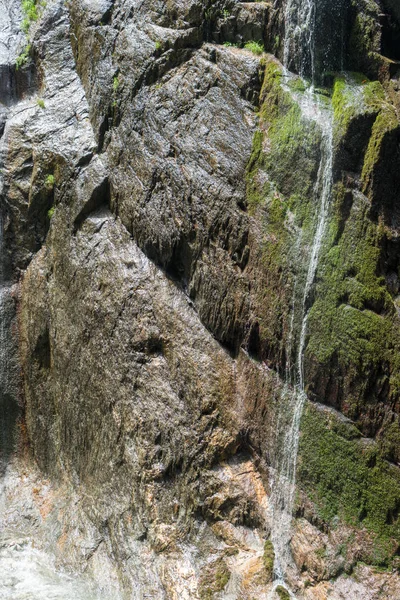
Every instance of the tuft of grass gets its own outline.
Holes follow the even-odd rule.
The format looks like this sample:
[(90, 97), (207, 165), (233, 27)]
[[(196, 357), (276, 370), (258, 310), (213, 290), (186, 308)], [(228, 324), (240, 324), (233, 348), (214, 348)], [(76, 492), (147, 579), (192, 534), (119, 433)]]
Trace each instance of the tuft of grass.
[(45, 109), (45, 104), (43, 99), (42, 98), (38, 98), (37, 100), (37, 104), (40, 108)]
[(259, 41), (250, 41), (245, 43), (244, 48), (248, 50), (257, 55), (259, 55), (263, 54), (264, 50), (264, 48), (263, 44)]
[(55, 208), (53, 205), (48, 211), (47, 215), (48, 215), (49, 220), (51, 220), (54, 214)]

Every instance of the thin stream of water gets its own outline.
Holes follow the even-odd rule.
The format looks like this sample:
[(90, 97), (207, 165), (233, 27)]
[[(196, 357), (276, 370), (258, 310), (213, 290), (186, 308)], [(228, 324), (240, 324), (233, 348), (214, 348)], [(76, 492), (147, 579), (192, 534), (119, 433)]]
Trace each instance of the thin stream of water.
[[(311, 246), (308, 251), (304, 282), (298, 295), (299, 280), (295, 281), (290, 326), (286, 351), (287, 361), (284, 386), (281, 392), (275, 434), (275, 455), (272, 459), (271, 480), (271, 539), (275, 552), (274, 575), (274, 583), (270, 598), (274, 597), (274, 590), (279, 586), (285, 587), (292, 598), (296, 598), (285, 581), (288, 571), (295, 568), (290, 548), (293, 505), (294, 504), (295, 482), (301, 418), (307, 397), (304, 386), (304, 355), (306, 344), (310, 293), (314, 283), (326, 228), (333, 183), (332, 171), (333, 155), (333, 126), (331, 110), (324, 106), (314, 92), (315, 65), (314, 50), (315, 0), (288, 0), (285, 10), (284, 81), (290, 79), (289, 67), (294, 63), (300, 76), (311, 76), (312, 84), (304, 94), (296, 94), (295, 99), (298, 103), (304, 117), (317, 123), (322, 133), (320, 151), (321, 157), (313, 195), (316, 206), (314, 232)], [(295, 342), (295, 327), (299, 324), (300, 333), (297, 344), (295, 363), (292, 368), (290, 361), (292, 347)], [(296, 296), (300, 297), (299, 318), (296, 318)], [(292, 52), (297, 50), (297, 57), (293, 57)], [(283, 83), (286, 90), (290, 92), (290, 88)]]
[(314, 82), (315, 70), (315, 53), (314, 49), (315, 39), (315, 0), (287, 0), (284, 13), (285, 27), (285, 35), (283, 53), (283, 63), (286, 69), (290, 70), (293, 64), (297, 73), (304, 78), (310, 77), (312, 82)]

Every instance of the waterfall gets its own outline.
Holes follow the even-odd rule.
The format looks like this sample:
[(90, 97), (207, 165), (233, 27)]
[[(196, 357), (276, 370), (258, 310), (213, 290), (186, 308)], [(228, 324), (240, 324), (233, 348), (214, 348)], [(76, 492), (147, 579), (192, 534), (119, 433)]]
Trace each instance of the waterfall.
[[(321, 131), (320, 160), (317, 178), (313, 192), (313, 199), (315, 207), (312, 241), (307, 251), (307, 258), (304, 267), (304, 279), (296, 278), (291, 309), (290, 329), (286, 350), (287, 362), (283, 387), (280, 396), (275, 432), (274, 451), (271, 457), (271, 494), (270, 498), (271, 524), (271, 539), (275, 552), (274, 575), (274, 585), (270, 596), (274, 598), (274, 590), (279, 586), (285, 586), (291, 597), (295, 598), (286, 581), (288, 571), (295, 568), (290, 548), (292, 516), (295, 490), (295, 482), (301, 418), (306, 399), (304, 376), (304, 356), (306, 344), (308, 318), (310, 306), (310, 295), (314, 283), (327, 222), (333, 182), (332, 168), (333, 164), (333, 119), (331, 110), (322, 104), (314, 92), (315, 64), (314, 25), (315, 27), (316, 0), (288, 0), (285, 10), (284, 73), (286, 79), (291, 77), (288, 69), (294, 67), (303, 78), (307, 76), (311, 78), (312, 84), (305, 93), (295, 95), (304, 117), (317, 123)], [(292, 353), (295, 357), (294, 365), (290, 365)], [(299, 334), (296, 340), (295, 332), (296, 326)], [(291, 89), (283, 84), (288, 92)]]
[(283, 61), (284, 67), (288, 70), (294, 70), (303, 78), (310, 77), (314, 83), (315, 69), (315, 0), (287, 0), (284, 12), (285, 32), (283, 56)]

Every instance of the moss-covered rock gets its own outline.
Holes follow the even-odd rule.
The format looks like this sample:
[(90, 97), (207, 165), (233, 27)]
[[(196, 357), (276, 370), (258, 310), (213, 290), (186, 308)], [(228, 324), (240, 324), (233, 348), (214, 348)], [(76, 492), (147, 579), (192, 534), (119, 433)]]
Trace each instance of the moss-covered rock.
[[(320, 267), (321, 277), (317, 287), (316, 297), (309, 316), (309, 341), (307, 349), (308, 375), (310, 380), (314, 380), (318, 369), (319, 384), (311, 386), (319, 398), (327, 400), (347, 411), (350, 416), (357, 418), (367, 394), (376, 401), (386, 390), (390, 373), (389, 366), (395, 343), (394, 338), (396, 316), (392, 300), (378, 269), (384, 235), (384, 231), (368, 219), (370, 205), (363, 194), (347, 192), (342, 186), (336, 186), (331, 222)], [(336, 394), (327, 380), (327, 372), (330, 379), (336, 378)], [(325, 377), (325, 385), (320, 385)]]
[[(334, 187), (331, 203), (329, 225), (321, 256), (314, 303), (309, 314), (309, 336), (306, 357), (306, 370), (310, 393), (315, 395), (320, 401), (331, 403), (352, 417), (358, 419), (367, 435), (375, 435), (391, 412), (391, 406), (381, 407), (388, 397), (395, 403), (399, 392), (399, 362), (397, 358), (399, 341), (399, 319), (396, 305), (398, 261), (391, 228), (396, 218), (393, 180), (399, 177), (395, 165), (395, 141), (399, 135), (399, 122), (393, 101), (380, 83), (353, 76), (351, 80), (341, 77), (336, 80), (333, 97), (336, 161), (336, 177), (342, 175), (346, 184), (338, 182)], [(356, 188), (354, 175), (360, 173), (364, 194)], [(353, 169), (353, 175), (340, 170), (344, 168)]]
[(290, 600), (290, 595), (288, 591), (284, 587), (279, 585), (276, 589), (276, 593), (280, 600)]
[(259, 128), (254, 137), (252, 154), (247, 169), (247, 199), (249, 212), (254, 217), (261, 243), (257, 260), (265, 276), (265, 287), (256, 294), (253, 310), (257, 316), (259, 347), (259, 354), (270, 361), (279, 369), (286, 360), (286, 341), (290, 333), (290, 320), (289, 315), (297, 272), (304, 270), (303, 254), (310, 239), (315, 208), (313, 201), (314, 182), (318, 172), (321, 132), (315, 123), (304, 116), (297, 98), (304, 92), (304, 83), (297, 78), (288, 81), (288, 86), (282, 79), (282, 69), (276, 61), (270, 59), (266, 65), (260, 100), (260, 117)]
[(298, 468), (298, 480), (300, 485), (315, 503), (321, 518), (333, 527), (334, 520), (338, 518), (358, 528), (366, 528), (372, 536), (373, 543), (364, 547), (360, 560), (374, 564), (389, 564), (399, 548), (400, 530), (400, 523), (398, 516), (400, 505), (400, 469), (385, 461), (377, 445), (370, 440), (360, 439), (349, 439), (343, 433), (343, 423), (333, 412), (321, 411), (309, 403), (304, 412), (301, 427), (301, 435)]
[(230, 572), (224, 560), (222, 559), (217, 559), (217, 560), (207, 565), (204, 569), (200, 578), (199, 585), (199, 595), (201, 600), (212, 600), (216, 594), (224, 589), (229, 581), (230, 577)]
[(272, 581), (275, 556), (273, 545), (271, 540), (267, 540), (264, 545), (263, 562), (267, 576), (268, 580)]
[(351, 0), (352, 14), (350, 21), (350, 28), (348, 48), (348, 65), (350, 69), (364, 72), (369, 76), (373, 78), (389, 79), (391, 64), (391, 60), (382, 54), (382, 34), (381, 17), (382, 11), (380, 3), (375, 0)]

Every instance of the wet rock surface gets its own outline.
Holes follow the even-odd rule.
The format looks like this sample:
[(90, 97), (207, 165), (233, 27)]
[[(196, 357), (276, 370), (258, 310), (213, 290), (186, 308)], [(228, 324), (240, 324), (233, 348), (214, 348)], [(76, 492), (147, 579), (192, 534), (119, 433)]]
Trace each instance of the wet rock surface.
[[(5, 482), (4, 519), (14, 511), (16, 531), (26, 519), (41, 551), (54, 555), (57, 565), (83, 573), (109, 598), (251, 599), (265, 596), (271, 588), (270, 518), (269, 505), (273, 430), (287, 356), (290, 308), (301, 256), (296, 236), (309, 243), (307, 228), (314, 181), (318, 172), (320, 131), (297, 113), (296, 101), (281, 93), (277, 59), (238, 46), (254, 40), (280, 55), (283, 3), (190, 0), (186, 2), (72, 0), (69, 4), (51, 0), (29, 30), (31, 48), (23, 66), (16, 70), (16, 60), (25, 47), (19, 3), (7, 2), (0, 16), (0, 102), (1, 205), (7, 277), (18, 281), (19, 346), (25, 413), (20, 429), (41, 472), (25, 457)], [(382, 55), (391, 43), (390, 31), (382, 41), (378, 12), (357, 0), (350, 9), (351, 44), (343, 60), (376, 79), (371, 106), (362, 79), (349, 89), (337, 79), (335, 200), (310, 319), (313, 325), (306, 350), (306, 384), (311, 397), (342, 412), (306, 412), (303, 441), (311, 427), (319, 434), (299, 454), (299, 492), (291, 546), (298, 573), (290, 583), (300, 598), (362, 598), (395, 600), (398, 596), (398, 438), (398, 227), (396, 193), (399, 99), (395, 57)], [(338, 456), (348, 468), (354, 456), (364, 457), (347, 479), (366, 504), (360, 507), (334, 469), (324, 477), (326, 455)], [(383, 506), (371, 503), (361, 483), (364, 476), (381, 478), (386, 473)], [(17, 508), (15, 486), (24, 471), (27, 475)], [(361, 325), (354, 329), (349, 311), (357, 311)], [(335, 14), (330, 12), (333, 47), (336, 39)], [(397, 12), (386, 2), (396, 33)], [(335, 260), (336, 247), (349, 262)], [(376, 334), (378, 320), (385, 339)], [(284, 120), (290, 114), (290, 135)], [(336, 320), (352, 325), (340, 329)]]

